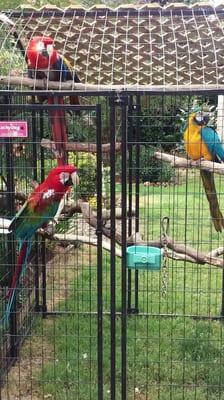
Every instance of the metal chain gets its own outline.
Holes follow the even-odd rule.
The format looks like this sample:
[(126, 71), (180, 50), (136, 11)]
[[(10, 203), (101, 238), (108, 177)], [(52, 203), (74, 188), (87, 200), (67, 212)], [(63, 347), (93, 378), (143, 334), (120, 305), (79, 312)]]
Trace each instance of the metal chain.
[(162, 220), (161, 224), (162, 232), (162, 242), (163, 252), (163, 256), (164, 262), (163, 260), (162, 279), (162, 286), (161, 291), (163, 299), (167, 294), (168, 280), (168, 275), (167, 256), (168, 252), (167, 243), (167, 237), (169, 230), (169, 219), (168, 217), (164, 217)]

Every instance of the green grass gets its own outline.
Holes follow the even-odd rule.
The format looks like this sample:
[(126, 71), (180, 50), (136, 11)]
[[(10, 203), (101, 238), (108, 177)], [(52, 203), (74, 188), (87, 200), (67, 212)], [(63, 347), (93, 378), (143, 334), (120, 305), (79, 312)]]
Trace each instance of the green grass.
[[(222, 272), (214, 267), (174, 261), (169, 261), (168, 269), (169, 273), (166, 297), (162, 296), (162, 272), (139, 271), (139, 306), (140, 312), (149, 314), (145, 316), (128, 316), (127, 325), (127, 399), (171, 400), (224, 400), (224, 344), (222, 323), (210, 320), (197, 320), (183, 315), (200, 315), (204, 316), (219, 315), (221, 303), (221, 284)], [(96, 261), (93, 250), (91, 260), (83, 265), (83, 259), (87, 260), (88, 248), (83, 246), (76, 261), (80, 264), (80, 270), (74, 281), (70, 283), (70, 295), (56, 306), (59, 310), (76, 311), (74, 315), (39, 321), (34, 333), (41, 336), (52, 349), (52, 357), (48, 357), (44, 360), (41, 372), (36, 377), (40, 392), (56, 400), (97, 400), (97, 316), (82, 315), (82, 312), (97, 311), (97, 278)], [(186, 184), (167, 187), (140, 187), (141, 221), (141, 231), (147, 239), (158, 236), (160, 232), (160, 221), (163, 216), (170, 216), (170, 235), (177, 241), (184, 242), (204, 251), (223, 245), (222, 236), (216, 233), (212, 227), (209, 219), (208, 206), (197, 176), (193, 176), (188, 183), (186, 196)], [(103, 325), (104, 349), (103, 357), (104, 369), (104, 399), (110, 399), (110, 317), (104, 314)], [(110, 311), (110, 265), (109, 254), (105, 252), (103, 260), (103, 303), (104, 311)], [(116, 321), (116, 357), (117, 363), (116, 376), (117, 392), (116, 399), (121, 399), (121, 321), (118, 314)], [(116, 259), (116, 310), (121, 311), (121, 260)], [(163, 317), (159, 314), (174, 314), (178, 317)], [(117, 194), (121, 190), (117, 185)], [(222, 209), (223, 198), (220, 199)], [(188, 227), (185, 233), (185, 223)]]

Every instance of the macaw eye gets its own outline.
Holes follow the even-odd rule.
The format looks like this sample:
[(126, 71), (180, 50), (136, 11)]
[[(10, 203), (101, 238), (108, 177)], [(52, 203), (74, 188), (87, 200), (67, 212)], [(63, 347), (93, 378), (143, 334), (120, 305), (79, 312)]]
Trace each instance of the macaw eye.
[(49, 55), (51, 55), (53, 51), (53, 45), (47, 45), (47, 51)]
[(62, 184), (66, 184), (66, 182), (68, 182), (70, 178), (70, 174), (66, 172), (61, 172), (59, 177), (60, 181)]
[(43, 42), (38, 42), (36, 46), (37, 51), (40, 53), (45, 49), (45, 46)]
[(195, 115), (195, 120), (198, 124), (202, 124), (207, 125), (209, 121), (210, 118), (208, 113), (202, 112), (200, 112)]
[(201, 123), (203, 120), (203, 114), (200, 112), (195, 115), (195, 120), (199, 123)]

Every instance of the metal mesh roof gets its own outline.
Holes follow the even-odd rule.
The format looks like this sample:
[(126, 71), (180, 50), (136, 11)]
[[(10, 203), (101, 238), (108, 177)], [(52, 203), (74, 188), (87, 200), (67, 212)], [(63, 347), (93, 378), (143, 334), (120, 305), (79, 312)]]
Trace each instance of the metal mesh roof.
[[(190, 88), (224, 88), (224, 4), (215, 7), (208, 3), (198, 3), (190, 7), (183, 4), (171, 4), (165, 7), (161, 7), (157, 4), (151, 4), (139, 6), (121, 6), (113, 10), (104, 6), (95, 6), (88, 10), (78, 6), (62, 10), (51, 6), (38, 9), (25, 8), (6, 14), (14, 21), (16, 30), (26, 46), (31, 38), (38, 35), (50, 36), (54, 38), (55, 46), (63, 55), (69, 59), (87, 89), (89, 84), (95, 84), (97, 89), (101, 85), (121, 85), (125, 88), (133, 87), (139, 89), (161, 88), (163, 90)], [(0, 21), (0, 46), (3, 62), (0, 61), (0, 75), (8, 76), (8, 84), (19, 71), (23, 78), (27, 71), (25, 61), (16, 46), (16, 42), (13, 38), (12, 33), (13, 28)]]

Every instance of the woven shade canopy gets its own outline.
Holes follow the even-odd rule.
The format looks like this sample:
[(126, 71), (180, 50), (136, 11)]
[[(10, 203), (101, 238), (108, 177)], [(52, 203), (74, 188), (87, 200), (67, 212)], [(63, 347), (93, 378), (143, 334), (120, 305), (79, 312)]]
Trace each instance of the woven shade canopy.
[[(121, 6), (113, 10), (104, 6), (96, 6), (88, 10), (78, 6), (64, 10), (50, 7), (44, 7), (38, 10), (26, 8), (5, 14), (15, 23), (15, 28), (10, 27), (6, 23), (0, 22), (0, 54), (4, 54), (4, 65), (0, 65), (0, 75), (8, 78), (8, 85), (19, 69), (21, 76), (21, 89), (23, 85), (23, 80), (27, 73), (27, 69), (25, 61), (16, 45), (16, 41), (11, 33), (15, 29), (26, 47), (30, 39), (35, 36), (51, 36), (54, 40), (55, 47), (69, 60), (76, 70), (87, 91), (89, 85), (96, 85), (95, 90), (100, 89), (101, 85), (107, 85), (111, 88), (115, 85), (121, 85), (123, 89), (141, 89), (146, 90), (159, 89), (165, 91), (176, 90), (207, 89), (224, 90), (224, 4), (215, 7), (207, 3), (197, 3), (190, 7), (184, 4), (171, 4), (165, 7), (161, 7), (156, 3), (139, 6)], [(15, 73), (15, 64), (19, 66)]]

